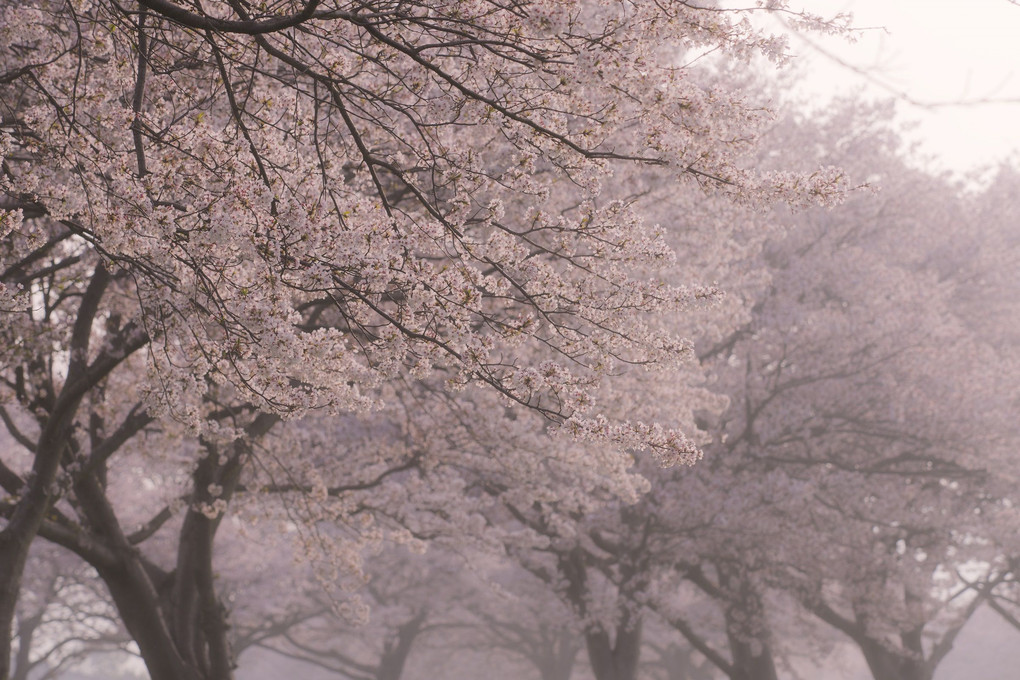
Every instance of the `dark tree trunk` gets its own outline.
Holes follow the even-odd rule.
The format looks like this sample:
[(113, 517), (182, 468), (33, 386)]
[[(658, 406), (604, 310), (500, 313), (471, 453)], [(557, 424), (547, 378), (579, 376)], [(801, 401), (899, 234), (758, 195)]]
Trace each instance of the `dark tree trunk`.
[(385, 643), (376, 674), (376, 680), (400, 680), (414, 643), (421, 631), (428, 614), (427, 610), (423, 610), (414, 617), (399, 627), (396, 636)]
[(730, 601), (724, 604), (724, 613), (727, 637), (731, 653), (732, 665), (731, 680), (778, 680), (771, 644), (771, 637), (761, 596), (754, 584), (737, 568), (721, 564), (718, 568), (720, 586)]
[(124, 625), (137, 645), (152, 680), (201, 680), (202, 676), (185, 662), (178, 650), (167, 623), (165, 611), (161, 606), (155, 585), (144, 566), (135, 560), (129, 559), (113, 568), (103, 568), (98, 570), (108, 589)]
[(30, 547), (54, 501), (53, 492), (63, 453), (66, 449), (74, 414), (81, 396), (65, 406), (57, 416), (51, 416), (39, 439), (31, 477), (26, 489), (8, 491), (13, 494), (22, 491), (21, 496), (10, 512), (8, 524), (0, 533), (0, 679), (7, 680), (10, 674), (11, 642), (14, 636), (13, 624), (24, 570)]
[(31, 518), (21, 519), (17, 525), (10, 523), (0, 534), (0, 680), (8, 680), (11, 672), (12, 642), (14, 635), (14, 620), (22, 578), (30, 544), (36, 532), (31, 530)]
[[(207, 452), (193, 474), (193, 499), (178, 536), (178, 551), (175, 569), (169, 573), (148, 561), (123, 532), (98, 475), (86, 474), (75, 485), (75, 495), (88, 526), (95, 538), (109, 549), (109, 556), (101, 561), (90, 555), (79, 553), (92, 563), (107, 586), (126, 628), (137, 644), (152, 680), (231, 680), (235, 663), (228, 641), (227, 611), (215, 593), (212, 545), (222, 516), (208, 517), (199, 509), (215, 501), (208, 489), (218, 486), (224, 489), (220, 497), (228, 501), (235, 487), (246, 451), (246, 443), (239, 440), (223, 464), (215, 445), (205, 442)], [(250, 436), (261, 436), (278, 420), (273, 416), (258, 416), (248, 429)]]
[(730, 638), (730, 645), (733, 656), (733, 669), (732, 680), (779, 680), (770, 646), (766, 644), (759, 646), (753, 642), (739, 641)]
[[(641, 646), (642, 622), (639, 614), (633, 614), (628, 605), (621, 613), (614, 640), (605, 628), (595, 624), (584, 635), (590, 663), (597, 680), (635, 680)], [(587, 616), (588, 576), (584, 552), (579, 548), (559, 556), (558, 567), (567, 584), (566, 596), (582, 617)]]
[(600, 629), (585, 634), (590, 664), (597, 680), (636, 680), (641, 647), (642, 625), (640, 618), (635, 621), (626, 616), (615, 636), (615, 641), (611, 641), (610, 636), (606, 631)]
[(99, 481), (94, 475), (86, 475), (75, 486), (76, 497), (90, 527), (111, 550), (113, 557), (111, 561), (93, 564), (110, 593), (116, 608), (126, 628), (139, 647), (140, 654), (147, 667), (152, 680), (201, 680), (204, 676), (181, 652), (169, 622), (174, 612), (161, 595), (172, 577), (154, 565), (146, 562), (138, 549), (132, 545), (122, 529)]
[[(146, 560), (139, 549), (124, 534), (100, 480), (101, 474), (85, 473), (74, 484), (75, 498), (84, 523), (57, 542), (76, 552), (94, 567), (106, 586), (126, 628), (134, 640), (153, 680), (230, 680), (233, 673), (233, 660), (227, 641), (228, 628), (225, 609), (217, 598), (213, 585), (212, 546), (218, 522), (193, 509), (189, 510), (180, 534), (177, 569), (169, 574)], [(15, 554), (4, 552), (0, 557), (0, 568), (15, 565)], [(7, 657), (4, 662), (2, 679), (9, 678), (10, 638), (5, 639)], [(206, 482), (200, 489), (209, 485), (202, 472), (196, 471), (196, 481)], [(216, 454), (205, 457), (205, 461), (217, 461)], [(13, 581), (4, 580), (4, 588), (12, 587)], [(225, 481), (222, 475), (217, 475), (215, 481)]]
[(148, 562), (127, 540), (115, 524), (105, 526), (114, 531), (117, 559), (114, 564), (94, 565), (109, 591), (123, 623), (138, 646), (152, 680), (230, 680), (233, 675), (233, 658), (229, 650), (227, 614), (212, 588), (212, 538), (214, 529), (206, 524), (213, 521), (190, 510), (181, 533), (182, 545), (179, 552), (178, 568), (170, 574)]
[(875, 640), (868, 639), (859, 642), (860, 647), (874, 679), (879, 680), (932, 680), (935, 670), (920, 656), (906, 656), (895, 651)]

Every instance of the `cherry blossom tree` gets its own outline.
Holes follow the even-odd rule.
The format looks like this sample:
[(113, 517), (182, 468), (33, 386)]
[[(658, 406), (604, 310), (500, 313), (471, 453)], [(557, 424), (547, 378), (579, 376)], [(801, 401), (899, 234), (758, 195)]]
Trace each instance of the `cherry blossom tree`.
[[(1015, 384), (1017, 372), (1017, 298), (1020, 249), (1016, 221), (1016, 197), (1017, 169), (1005, 164), (989, 173), (984, 183), (972, 189), (962, 207), (967, 216), (948, 230), (940, 247), (934, 249), (927, 265), (953, 286), (951, 301), (955, 313), (979, 334), (992, 348), (992, 364), (1005, 381)], [(992, 588), (980, 581), (980, 574), (969, 568), (961, 578), (975, 587), (984, 587), (988, 605), (1010, 624), (1016, 627), (1016, 556), (1018, 552), (1014, 532), (1017, 480), (1014, 457), (1017, 446), (1016, 398), (1005, 406), (996, 434), (1001, 438), (997, 448), (1007, 453), (996, 458), (997, 464), (985, 483), (986, 502), (981, 508), (980, 532), (973, 528), (973, 540), (980, 541), (985, 551), (984, 561), (999, 567), (1001, 580)]]
[[(703, 499), (671, 479), (689, 474), (687, 470), (664, 471), (652, 461), (642, 460), (636, 470), (646, 482), (635, 489), (647, 491), (639, 498), (632, 494), (594, 495), (586, 506), (569, 506), (556, 496), (516, 503), (512, 496), (503, 499), (514, 519), (544, 538), (547, 542), (511, 547), (511, 553), (550, 588), (574, 614), (585, 644), (591, 669), (598, 680), (631, 680), (639, 672), (650, 594), (655, 588), (663, 560), (671, 571), (686, 555), (663, 531), (690, 517), (692, 522), (705, 522), (710, 510)], [(681, 194), (646, 177), (644, 183), (636, 182), (633, 192), (645, 195), (644, 209), (671, 227), (667, 237), (678, 254), (678, 276), (695, 272), (729, 282), (733, 291), (760, 289), (764, 279), (756, 257), (770, 228), (764, 218), (743, 206), (723, 205), (695, 194)], [(725, 400), (706, 386), (702, 368), (692, 361), (684, 373), (666, 374), (631, 370), (601, 397), (620, 418), (639, 412), (665, 418), (670, 410), (680, 416), (689, 433), (700, 431), (694, 420), (700, 411), (717, 412), (725, 408)], [(669, 320), (674, 329), (701, 339), (709, 346), (724, 339), (747, 320), (749, 308), (742, 295), (731, 295), (709, 310)], [(704, 246), (711, 240), (719, 245), (712, 251)], [(721, 487), (729, 483), (720, 477), (716, 480)]]
[[(646, 471), (652, 489), (634, 506), (609, 505), (584, 517), (570, 534), (531, 517), (531, 524), (550, 537), (565, 592), (593, 632), (612, 633), (615, 622), (647, 620), (653, 611), (728, 678), (774, 679), (798, 652), (792, 631), (804, 630), (804, 611), (820, 618), (858, 645), (876, 678), (930, 678), (976, 607), (1011, 578), (1009, 527), (1016, 527), (1010, 480), (1015, 480), (1015, 364), (1002, 349), (1009, 314), (986, 315), (972, 304), (986, 294), (974, 285), (1011, 276), (990, 259), (961, 268), (971, 252), (995, 252), (999, 261), (1010, 261), (1000, 236), (977, 237), (972, 221), (977, 211), (963, 187), (908, 167), (885, 108), (847, 102), (823, 120), (780, 123), (762, 144), (781, 163), (836, 163), (882, 190), (859, 194), (838, 210), (747, 218), (759, 222), (782, 222), (758, 257), (752, 249), (741, 268), (747, 278), (720, 285), (745, 295), (749, 305), (696, 343), (713, 388), (730, 396), (726, 409), (701, 398), (698, 420), (714, 437), (694, 470)], [(606, 590), (626, 595), (598, 616), (590, 612)], [(651, 403), (670, 403), (650, 384)], [(609, 655), (618, 647), (604, 640), (597, 647)]]
[[(393, 483), (428, 458), (381, 455), (351, 479), (314, 475), (317, 464), (338, 459), (337, 448), (287, 450), (287, 442), (302, 441), (300, 419), (370, 413), (393, 403), (405, 386), (420, 380), (413, 397), (468, 394), (477, 406), (528, 414), (521, 421), (609, 447), (598, 469), (626, 480), (623, 448), (651, 450), (664, 463), (694, 460), (698, 449), (671, 420), (607, 419), (593, 397), (620, 364), (670, 367), (691, 356), (688, 342), (655, 320), (717, 296), (716, 290), (656, 275), (673, 257), (658, 228), (642, 221), (626, 202), (596, 200), (609, 175), (653, 167), (721, 202), (824, 201), (840, 193), (839, 171), (757, 172), (737, 159), (768, 113), (735, 88), (705, 86), (679, 59), (689, 49), (716, 49), (738, 61), (757, 53), (781, 61), (783, 41), (755, 31), (740, 13), (687, 4), (283, 2), (260, 6), (231, 1), (186, 5), (160, 0), (131, 3), (42, 0), (0, 8), (1, 157), (0, 202), (3, 420), (17, 444), (0, 468), (4, 524), (0, 534), (0, 677), (6, 677), (10, 631), (28, 549), (38, 533), (78, 554), (97, 569), (154, 678), (231, 677), (226, 607), (216, 592), (213, 546), (226, 511), (235, 500), (274, 498), (269, 516), (302, 507), (306, 552), (356, 575), (359, 548), (381, 536), (372, 516), (427, 538), (437, 517), (452, 527), (472, 514), (429, 512), (425, 521), (389, 504)], [(461, 482), (439, 473), (419, 476), (419, 502), (440, 482), (432, 507)], [(323, 428), (350, 443), (367, 439), (350, 418)], [(804, 25), (829, 27), (815, 17), (795, 14)]]
[(570, 611), (563, 606), (545, 584), (525, 583), (521, 577), (511, 584), (513, 590), (499, 599), (492, 597), (480, 601), (474, 612), (483, 626), (478, 640), (469, 642), (480, 647), (486, 646), (503, 651), (508, 655), (522, 657), (537, 671), (541, 680), (571, 680), (583, 645), (581, 634)]
[[(793, 592), (803, 606), (856, 642), (877, 678), (930, 678), (970, 615), (1005, 573), (1006, 565), (986, 543), (1002, 494), (990, 470), (1012, 470), (1009, 445), (1011, 374), (998, 362), (984, 332), (957, 314), (956, 283), (933, 266), (942, 248), (970, 224), (963, 188), (906, 167), (883, 110), (849, 103), (821, 125), (821, 135), (835, 143), (813, 145), (858, 177), (870, 176), (882, 193), (858, 196), (836, 211), (796, 215), (787, 236), (765, 248), (772, 283), (756, 306), (752, 323), (729, 340), (714, 359), (720, 381), (728, 381), (732, 404), (718, 424), (717, 443), (705, 450), (731, 485), (703, 545), (689, 548), (710, 558), (705, 593), (724, 585), (721, 558), (732, 564), (738, 583), (721, 589), (720, 601), (739, 608), (750, 625), (748, 637), (764, 652), (775, 636), (763, 606), (769, 589)], [(794, 127), (776, 128), (781, 148), (790, 148)], [(967, 565), (984, 564), (981, 573), (960, 574)], [(689, 574), (695, 584), (707, 575), (701, 567)]]
[[(426, 555), (411, 555), (392, 549), (371, 559), (369, 581), (361, 592), (370, 607), (368, 622), (346, 619), (334, 612), (329, 600), (310, 588), (304, 611), (268, 622), (258, 616), (234, 616), (242, 640), (239, 649), (256, 645), (280, 655), (325, 669), (338, 676), (359, 680), (400, 680), (412, 654), (424, 638), (437, 632), (462, 627), (464, 602), (473, 599), (473, 583), (461, 559), (435, 548)], [(260, 614), (263, 608), (253, 606), (248, 598), (254, 614)], [(264, 592), (263, 584), (257, 583), (258, 592)], [(294, 607), (293, 598), (287, 598), (289, 606)]]

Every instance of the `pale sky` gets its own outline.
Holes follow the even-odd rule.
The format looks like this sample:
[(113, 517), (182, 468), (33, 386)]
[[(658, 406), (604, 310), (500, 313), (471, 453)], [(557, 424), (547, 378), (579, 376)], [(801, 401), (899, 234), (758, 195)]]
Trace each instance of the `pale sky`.
[[(1008, 0), (804, 0), (799, 4), (807, 10), (828, 16), (845, 10), (854, 14), (853, 25), (864, 28), (853, 45), (841, 39), (810, 37), (845, 62), (871, 74), (872, 78), (888, 86), (887, 90), (825, 57), (795, 37), (789, 46), (808, 72), (803, 81), (806, 91), (826, 97), (861, 86), (877, 94), (903, 93), (913, 101), (937, 104), (961, 103), (926, 108), (904, 103), (899, 108), (902, 119), (920, 122), (918, 134), (925, 152), (938, 156), (936, 167), (962, 172), (996, 162), (1012, 154), (1020, 157), (1020, 6)], [(1012, 100), (1012, 103), (979, 103), (986, 100)]]

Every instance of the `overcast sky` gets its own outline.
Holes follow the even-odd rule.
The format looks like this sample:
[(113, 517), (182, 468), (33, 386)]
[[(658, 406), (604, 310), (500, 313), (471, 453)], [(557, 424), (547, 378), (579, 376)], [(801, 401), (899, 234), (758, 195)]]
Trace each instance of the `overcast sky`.
[[(903, 119), (919, 121), (924, 150), (939, 157), (937, 166), (960, 171), (993, 163), (1020, 151), (1020, 5), (1006, 0), (804, 0), (799, 4), (809, 11), (830, 15), (843, 11), (853, 12), (855, 26), (864, 28), (853, 45), (841, 39), (811, 38), (845, 62), (868, 73), (886, 86), (885, 93), (901, 92), (914, 101), (934, 104), (961, 103), (926, 108), (905, 103), (899, 107)], [(835, 94), (860, 85), (880, 94), (884, 89), (815, 52), (810, 46), (793, 38), (791, 48), (806, 69), (805, 88), (823, 95)], [(977, 103), (986, 100), (1012, 100), (1012, 103)]]

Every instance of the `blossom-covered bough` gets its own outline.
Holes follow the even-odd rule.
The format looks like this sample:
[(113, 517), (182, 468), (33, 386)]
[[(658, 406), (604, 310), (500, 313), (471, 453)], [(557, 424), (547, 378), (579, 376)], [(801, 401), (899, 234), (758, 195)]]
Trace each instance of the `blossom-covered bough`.
[[(781, 217), (785, 230), (767, 229), (778, 214), (732, 214), (728, 222), (746, 224), (728, 268), (717, 244), (714, 264), (733, 308), (728, 318), (716, 313), (695, 332), (701, 366), (729, 401), (712, 410), (708, 396), (687, 392), (712, 440), (695, 469), (645, 470), (651, 489), (636, 503), (607, 503), (578, 514), (570, 524), (550, 522), (549, 504), (516, 503), (510, 512), (549, 541), (514, 554), (568, 604), (586, 638), (594, 677), (609, 680), (639, 677), (639, 655), (647, 653), (649, 632), (662, 623), (724, 676), (735, 679), (775, 680), (799, 657), (820, 668), (825, 627), (857, 647), (876, 679), (931, 679), (975, 611), (985, 603), (1006, 613), (1015, 566), (1015, 355), (1013, 306), (1001, 294), (1015, 289), (1017, 243), (1006, 191), (1016, 173), (1003, 170), (986, 194), (967, 195), (946, 179), (909, 167), (888, 107), (847, 100), (809, 121), (783, 120), (762, 141), (762, 162), (838, 163), (850, 176), (871, 176), (879, 192), (861, 192), (836, 210), (809, 210)], [(674, 384), (650, 379), (633, 405), (645, 413), (671, 401)], [(689, 204), (673, 230), (689, 240), (705, 222)], [(751, 234), (770, 234), (758, 252)]]
[[(382, 459), (346, 479), (309, 480), (316, 457), (259, 444), (282, 421), (373, 411), (415, 380), (424, 395), (480, 393), (496, 418), (509, 408), (539, 414), (548, 425), (577, 439), (610, 444), (617, 451), (651, 449), (664, 464), (696, 460), (698, 448), (671, 424), (606, 418), (596, 407), (601, 384), (621, 365), (676, 366), (690, 356), (690, 344), (658, 320), (718, 295), (714, 288), (657, 276), (673, 259), (658, 227), (644, 224), (627, 201), (599, 199), (602, 184), (635, 168), (654, 167), (709, 194), (745, 202), (828, 200), (840, 193), (841, 175), (832, 169), (803, 175), (753, 172), (739, 157), (767, 113), (732, 90), (702, 86), (682, 59), (692, 50), (719, 50), (741, 61), (754, 52), (781, 59), (782, 41), (758, 33), (740, 13), (683, 2), (219, 2), (43, 0), (0, 7), (0, 310), (0, 412), (12, 440), (0, 469), (3, 527), (0, 537), (0, 663), (7, 664), (11, 621), (29, 545), (38, 533), (76, 552), (99, 571), (154, 678), (230, 677), (225, 612), (216, 595), (211, 546), (226, 509), (237, 493), (338, 499), (383, 485), (387, 465), (405, 472), (423, 459)], [(273, 485), (244, 481), (254, 464), (288, 478)]]

